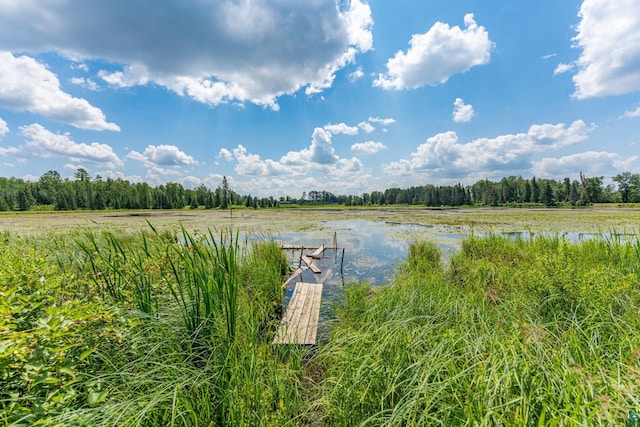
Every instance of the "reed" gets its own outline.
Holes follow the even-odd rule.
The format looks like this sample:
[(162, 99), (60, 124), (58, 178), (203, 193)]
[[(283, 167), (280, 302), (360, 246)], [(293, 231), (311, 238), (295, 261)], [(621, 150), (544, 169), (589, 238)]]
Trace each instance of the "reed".
[(0, 352), (0, 421), (6, 425), (177, 426), (244, 425), (399, 425), (485, 426), (504, 425), (623, 425), (629, 410), (639, 411), (640, 370), (640, 251), (638, 242), (614, 236), (574, 243), (555, 235), (512, 239), (499, 235), (469, 237), (445, 265), (433, 243), (415, 242), (389, 285), (374, 287), (365, 283), (349, 285), (331, 323), (329, 341), (320, 345), (311, 360), (303, 349), (271, 347), (283, 296), (281, 282), (288, 263), (275, 242), (266, 238), (241, 238), (233, 231), (188, 232), (184, 227), (172, 234), (152, 228), (131, 233), (92, 229), (80, 235), (21, 239), (9, 233), (0, 234)]
[(305, 373), (302, 350), (273, 351), (271, 344), (278, 322), (276, 309), (282, 302), (282, 273), (286, 260), (274, 241), (247, 240), (243, 248), (236, 232), (189, 233), (182, 227), (179, 234), (160, 232), (153, 228), (133, 233), (91, 229), (76, 237), (21, 239), (6, 234), (6, 245), (0, 248), (1, 310), (17, 321), (0, 321), (0, 374), (4, 380), (0, 393), (0, 420), (7, 425), (27, 424), (112, 426), (199, 425), (297, 425), (301, 422)]
[(639, 408), (637, 388), (640, 378), (638, 359), (640, 323), (636, 308), (639, 301), (637, 242), (597, 239), (571, 244), (557, 235), (512, 240), (495, 234), (486, 238), (472, 237), (463, 242), (460, 252), (452, 257), (447, 267), (434, 262), (433, 249), (420, 244), (409, 249), (409, 257), (390, 286), (373, 293), (360, 286), (347, 289), (344, 307), (332, 327), (332, 340), (320, 352), (321, 363), (327, 368), (315, 407), (328, 425), (622, 425), (628, 411)]

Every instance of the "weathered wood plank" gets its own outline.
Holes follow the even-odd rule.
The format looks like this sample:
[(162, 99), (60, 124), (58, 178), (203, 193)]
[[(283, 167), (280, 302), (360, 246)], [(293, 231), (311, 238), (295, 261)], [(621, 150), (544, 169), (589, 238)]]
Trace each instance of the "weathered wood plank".
[(291, 244), (282, 244), (280, 247), (281, 249), (286, 250), (296, 250), (303, 249), (303, 246), (299, 245)]
[(316, 251), (308, 256), (314, 259), (321, 259), (321, 255), (324, 251), (325, 250), (325, 246), (323, 245), (321, 245)]
[(307, 300), (311, 299), (312, 303), (309, 309), (309, 315), (307, 319), (306, 330), (305, 342), (310, 342), (314, 344), (317, 342), (317, 333), (319, 316), (321, 303), (322, 293), (322, 284), (319, 286), (314, 286), (312, 290), (313, 291), (311, 295), (307, 297)]
[(316, 249), (316, 247), (314, 246), (306, 246), (294, 244), (282, 244), (281, 246), (280, 244), (280, 249), (285, 250), (295, 250), (306, 249), (310, 250), (312, 249)]
[(301, 258), (304, 263), (311, 269), (313, 273), (319, 274), (321, 271), (317, 266), (313, 264), (313, 260), (307, 256), (306, 255), (302, 255)]
[(294, 290), (293, 294), (279, 328), (273, 340), (273, 344), (287, 344), (310, 345), (316, 344), (317, 338), (317, 332), (321, 301), (323, 284), (317, 283), (298, 282)]
[(285, 344), (297, 341), (297, 332), (296, 328), (302, 312), (301, 310), (301, 306), (304, 302), (306, 287), (296, 285), (293, 294), (275, 337), (273, 343), (276, 344)]

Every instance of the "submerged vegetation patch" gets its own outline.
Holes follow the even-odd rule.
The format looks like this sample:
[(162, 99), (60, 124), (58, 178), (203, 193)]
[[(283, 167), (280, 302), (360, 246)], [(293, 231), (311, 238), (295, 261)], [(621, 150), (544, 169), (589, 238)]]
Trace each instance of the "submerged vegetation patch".
[(629, 410), (640, 410), (640, 249), (638, 243), (613, 237), (571, 242), (559, 236), (539, 234), (527, 239), (499, 234), (465, 237), (458, 252), (443, 258), (436, 243), (414, 242), (387, 286), (373, 286), (363, 283), (348, 285), (330, 320), (330, 336), (310, 356), (306, 349), (270, 345), (281, 315), (283, 293), (281, 285), (288, 263), (275, 241), (267, 238), (240, 240), (236, 231), (161, 231), (149, 226), (129, 232), (92, 228), (80, 233), (20, 237), (5, 231), (0, 239), (0, 419), (4, 425), (207, 425), (446, 425), (622, 425)]

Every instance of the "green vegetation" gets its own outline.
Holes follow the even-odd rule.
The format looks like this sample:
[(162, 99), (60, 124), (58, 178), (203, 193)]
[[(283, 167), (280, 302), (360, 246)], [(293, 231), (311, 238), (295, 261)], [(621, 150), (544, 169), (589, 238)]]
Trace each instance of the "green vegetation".
[(611, 178), (615, 184), (605, 185), (603, 176), (586, 177), (580, 173), (580, 181), (565, 178), (561, 181), (533, 177), (529, 180), (522, 177), (509, 176), (495, 182), (486, 179), (467, 186), (461, 184), (438, 186), (430, 184), (407, 188), (393, 188), (356, 195), (335, 195), (327, 191), (313, 190), (302, 194), (300, 198), (288, 195), (275, 200), (273, 196), (260, 198), (249, 195), (240, 195), (230, 189), (228, 179), (224, 177), (220, 186), (213, 190), (202, 185), (195, 189), (184, 188), (181, 184), (172, 182), (154, 187), (146, 183), (131, 183), (127, 180), (96, 177), (92, 178), (85, 169), (79, 168), (72, 178), (63, 179), (57, 171), (49, 171), (43, 174), (37, 182), (27, 182), (22, 179), (0, 177), (0, 211), (56, 210), (61, 211), (75, 210), (152, 209), (225, 209), (234, 207), (263, 208), (280, 206), (327, 205), (360, 206), (410, 205), (433, 207), (487, 206), (534, 207), (565, 206), (569, 207), (586, 206), (596, 203), (640, 203), (640, 175), (626, 172)]
[(468, 238), (445, 265), (434, 243), (415, 242), (391, 284), (380, 288), (358, 283), (348, 287), (331, 323), (331, 336), (310, 357), (303, 349), (271, 347), (282, 301), (281, 283), (288, 264), (276, 243), (267, 238), (242, 240), (233, 230), (191, 232), (184, 229), (161, 231), (149, 225), (132, 233), (94, 227), (81, 233), (22, 237), (5, 231), (0, 236), (0, 423), (4, 425), (180, 425), (184, 426), (243, 425), (376, 425), (513, 425), (558, 426), (623, 424), (629, 410), (640, 410), (640, 247), (637, 241), (627, 243), (617, 238), (570, 243), (557, 236), (513, 240), (497, 235)]
[(586, 425), (622, 425), (629, 409), (639, 409), (638, 385), (640, 381), (640, 320), (637, 309), (639, 301), (640, 251), (637, 244), (598, 240), (573, 245), (558, 238), (539, 237), (531, 240), (513, 240), (493, 235), (487, 239), (468, 238), (446, 268), (441, 267), (435, 246), (422, 244), (412, 246), (409, 257), (391, 286), (378, 290), (359, 285), (348, 288), (344, 309), (339, 310), (330, 343), (322, 349), (317, 362), (325, 368), (321, 398), (317, 407), (323, 412), (327, 425), (546, 425), (563, 426)]
[(269, 347), (277, 324), (277, 310), (282, 303), (281, 279), (286, 262), (276, 243), (267, 239), (241, 246), (237, 235), (226, 232), (218, 234), (160, 233), (153, 229), (133, 235), (90, 230), (74, 239), (58, 236), (53, 240), (22, 239), (5, 233), (0, 248), (0, 382), (0, 421), (5, 425), (255, 425), (265, 423), (278, 426), (299, 418), (301, 400), (296, 383), (302, 379), (302, 351), (291, 350), (286, 359)]

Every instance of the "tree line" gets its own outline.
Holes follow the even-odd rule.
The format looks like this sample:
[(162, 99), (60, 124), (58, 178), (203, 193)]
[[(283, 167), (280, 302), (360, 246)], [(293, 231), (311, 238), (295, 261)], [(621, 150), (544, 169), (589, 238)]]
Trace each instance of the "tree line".
[(431, 207), (452, 206), (517, 206), (521, 205), (566, 206), (585, 206), (595, 203), (640, 203), (640, 174), (625, 172), (612, 178), (613, 184), (604, 185), (604, 176), (594, 177), (587, 177), (580, 173), (578, 181), (566, 178), (562, 180), (544, 179), (534, 177), (530, 179), (512, 176), (503, 178), (499, 181), (481, 180), (471, 185), (463, 186), (462, 184), (439, 186), (429, 184), (410, 188), (390, 188), (383, 191), (376, 191), (359, 195), (337, 195), (324, 191), (311, 191), (303, 193), (301, 199), (291, 199), (289, 203), (309, 203), (328, 204), (333, 203), (351, 206), (386, 205), (421, 205)]
[(0, 178), (0, 211), (13, 210), (28, 210), (38, 206), (47, 206), (59, 211), (83, 209), (93, 210), (116, 209), (181, 209), (186, 207), (212, 209), (226, 209), (234, 205), (242, 205), (255, 208), (276, 206), (276, 201), (272, 198), (259, 198), (248, 195), (240, 195), (230, 189), (226, 177), (222, 181), (221, 185), (212, 190), (203, 185), (190, 190), (177, 183), (169, 183), (153, 187), (146, 182), (132, 183), (127, 180), (108, 178), (104, 179), (98, 175), (92, 178), (85, 169), (80, 168), (72, 178), (62, 178), (57, 171), (49, 171), (43, 174), (37, 182), (31, 182), (16, 178)]
[(437, 186), (430, 184), (402, 189), (394, 188), (357, 195), (335, 195), (331, 192), (314, 190), (303, 193), (301, 198), (285, 197), (253, 197), (249, 195), (241, 195), (230, 189), (227, 178), (223, 178), (221, 185), (214, 189), (201, 185), (194, 189), (184, 188), (180, 183), (169, 183), (153, 187), (144, 182), (132, 183), (126, 180), (90, 176), (83, 168), (77, 170), (72, 178), (62, 178), (57, 171), (49, 171), (43, 174), (38, 181), (32, 182), (17, 178), (0, 178), (0, 211), (15, 210), (27, 210), (37, 207), (46, 207), (61, 210), (87, 209), (92, 210), (115, 209), (182, 209), (186, 207), (212, 209), (225, 209), (239, 205), (257, 209), (289, 204), (336, 204), (350, 206), (391, 205), (419, 205), (431, 207), (452, 206), (519, 206), (523, 205), (554, 206), (586, 206), (593, 203), (640, 203), (640, 174), (625, 172), (612, 178), (613, 184), (604, 185), (604, 176), (587, 177), (580, 173), (580, 180), (565, 179), (561, 180), (509, 176), (498, 181), (484, 180), (465, 186), (461, 184)]

